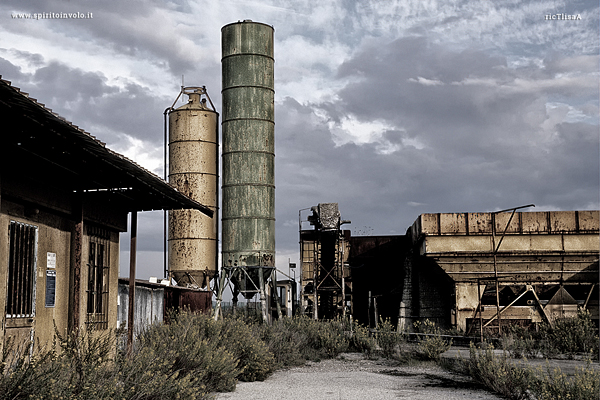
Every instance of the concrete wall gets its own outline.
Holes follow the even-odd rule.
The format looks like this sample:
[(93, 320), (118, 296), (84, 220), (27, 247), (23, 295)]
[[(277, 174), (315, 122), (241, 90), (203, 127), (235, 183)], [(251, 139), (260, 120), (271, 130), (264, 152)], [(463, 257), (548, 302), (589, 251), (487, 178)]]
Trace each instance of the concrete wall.
[[(9, 248), (8, 234), (0, 235), (0, 283), (0, 309), (2, 313), (2, 336), (32, 337), (42, 345), (50, 342), (54, 336), (54, 325), (62, 334), (66, 333), (69, 327), (69, 316), (74, 310), (74, 304), (78, 304), (80, 328), (85, 327), (87, 308), (87, 289), (88, 269), (86, 265), (89, 255), (89, 237), (84, 234), (82, 242), (82, 264), (80, 280), (80, 289), (78, 301), (74, 303), (71, 297), (73, 273), (72, 261), (73, 257), (72, 238), (74, 223), (67, 217), (53, 212), (43, 207), (27, 206), (22, 202), (4, 197), (1, 204), (0, 217), (0, 230), (6, 232), (11, 221), (29, 224), (37, 227), (37, 249), (35, 283), (35, 315), (31, 318), (6, 318), (6, 309)], [(119, 253), (118, 232), (110, 231), (110, 237), (107, 241), (109, 248), (109, 263), (108, 328), (116, 328), (116, 309)], [(47, 307), (45, 302), (47, 275), (55, 275), (55, 306)]]
[[(2, 313), (2, 325), (6, 336), (28, 337), (33, 330), (35, 337), (42, 343), (46, 343), (54, 337), (53, 322), (61, 332), (65, 332), (68, 324), (70, 265), (70, 224), (64, 220), (43, 212), (25, 217), (24, 206), (3, 200), (0, 216), (0, 228), (1, 232), (7, 232), (11, 221), (30, 224), (38, 227), (38, 232), (35, 289), (35, 316), (31, 318), (7, 318), (5, 312), (6, 308), (9, 252), (9, 238), (7, 234), (0, 235), (0, 283), (0, 309)], [(56, 278), (55, 307), (45, 307), (46, 274), (48, 270), (55, 271)], [(54, 253), (56, 262), (55, 267), (47, 265), (47, 253)]]

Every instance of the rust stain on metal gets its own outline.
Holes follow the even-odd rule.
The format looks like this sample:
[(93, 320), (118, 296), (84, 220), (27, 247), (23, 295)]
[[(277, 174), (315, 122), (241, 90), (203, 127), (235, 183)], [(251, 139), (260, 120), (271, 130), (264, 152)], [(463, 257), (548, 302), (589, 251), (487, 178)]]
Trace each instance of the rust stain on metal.
[[(216, 216), (218, 189), (218, 114), (207, 107), (201, 96), (206, 94), (205, 89), (191, 88), (184, 88), (184, 93), (189, 94), (189, 103), (169, 113), (169, 134), (170, 161), (169, 182), (180, 191), (215, 211)], [(216, 274), (217, 268), (217, 237), (216, 218), (208, 219), (196, 210), (174, 210), (169, 212), (169, 269), (172, 277), (181, 285), (205, 287)]]

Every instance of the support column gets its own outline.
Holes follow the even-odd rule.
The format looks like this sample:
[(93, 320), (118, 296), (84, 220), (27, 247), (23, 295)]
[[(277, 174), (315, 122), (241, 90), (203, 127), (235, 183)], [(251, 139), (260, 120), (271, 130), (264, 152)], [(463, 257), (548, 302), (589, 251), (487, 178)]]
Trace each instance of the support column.
[(227, 277), (227, 271), (226, 269), (222, 267), (221, 269), (221, 273), (219, 283), (217, 289), (217, 296), (215, 308), (214, 313), (214, 320), (217, 321), (222, 313), (221, 309), (222, 297), (223, 292), (225, 285), (225, 281)]
[(276, 304), (276, 308), (278, 317), (278, 319), (282, 319), (282, 314), (279, 296), (278, 294), (278, 290), (276, 272), (276, 268), (274, 268), (271, 275), (271, 279), (274, 292), (274, 296)]
[(81, 322), (80, 318), (81, 304), (81, 274), (83, 246), (83, 214), (81, 192), (74, 193), (73, 212), (74, 224), (71, 239), (71, 271), (70, 282), (71, 290), (69, 291), (70, 295), (69, 319), (68, 328), (69, 332), (76, 332), (80, 327)]
[(131, 223), (130, 230), (131, 234), (130, 241), (130, 262), (129, 283), (128, 306), (128, 325), (127, 348), (128, 355), (132, 354), (134, 331), (135, 292), (136, 261), (137, 243), (137, 211), (131, 211)]
[(258, 268), (259, 274), (259, 288), (261, 307), (262, 314), (262, 318), (264, 323), (268, 323), (267, 311), (266, 296), (265, 289), (265, 285), (263, 273), (263, 269), (264, 268), (260, 267)]

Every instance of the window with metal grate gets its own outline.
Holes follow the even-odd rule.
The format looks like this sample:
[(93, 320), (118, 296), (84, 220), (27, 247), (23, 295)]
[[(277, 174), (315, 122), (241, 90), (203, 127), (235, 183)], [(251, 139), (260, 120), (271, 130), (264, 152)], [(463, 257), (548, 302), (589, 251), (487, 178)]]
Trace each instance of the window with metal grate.
[(97, 229), (88, 229), (89, 239), (89, 259), (88, 263), (87, 310), (86, 324), (91, 328), (96, 329), (108, 329), (108, 304), (109, 282), (109, 234), (103, 230)]
[(35, 226), (14, 221), (11, 221), (9, 227), (9, 257), (7, 291), (6, 312), (7, 318), (32, 318), (35, 314), (35, 289), (37, 248), (38, 228)]

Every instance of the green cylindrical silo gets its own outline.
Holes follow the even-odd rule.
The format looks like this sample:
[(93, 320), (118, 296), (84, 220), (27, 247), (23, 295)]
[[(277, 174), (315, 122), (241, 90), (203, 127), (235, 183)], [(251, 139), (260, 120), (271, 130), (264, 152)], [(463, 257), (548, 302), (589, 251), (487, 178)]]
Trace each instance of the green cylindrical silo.
[(222, 141), (222, 266), (274, 266), (275, 251), (274, 174), (274, 85), (273, 30), (271, 26), (246, 20), (224, 26), (222, 30)]

